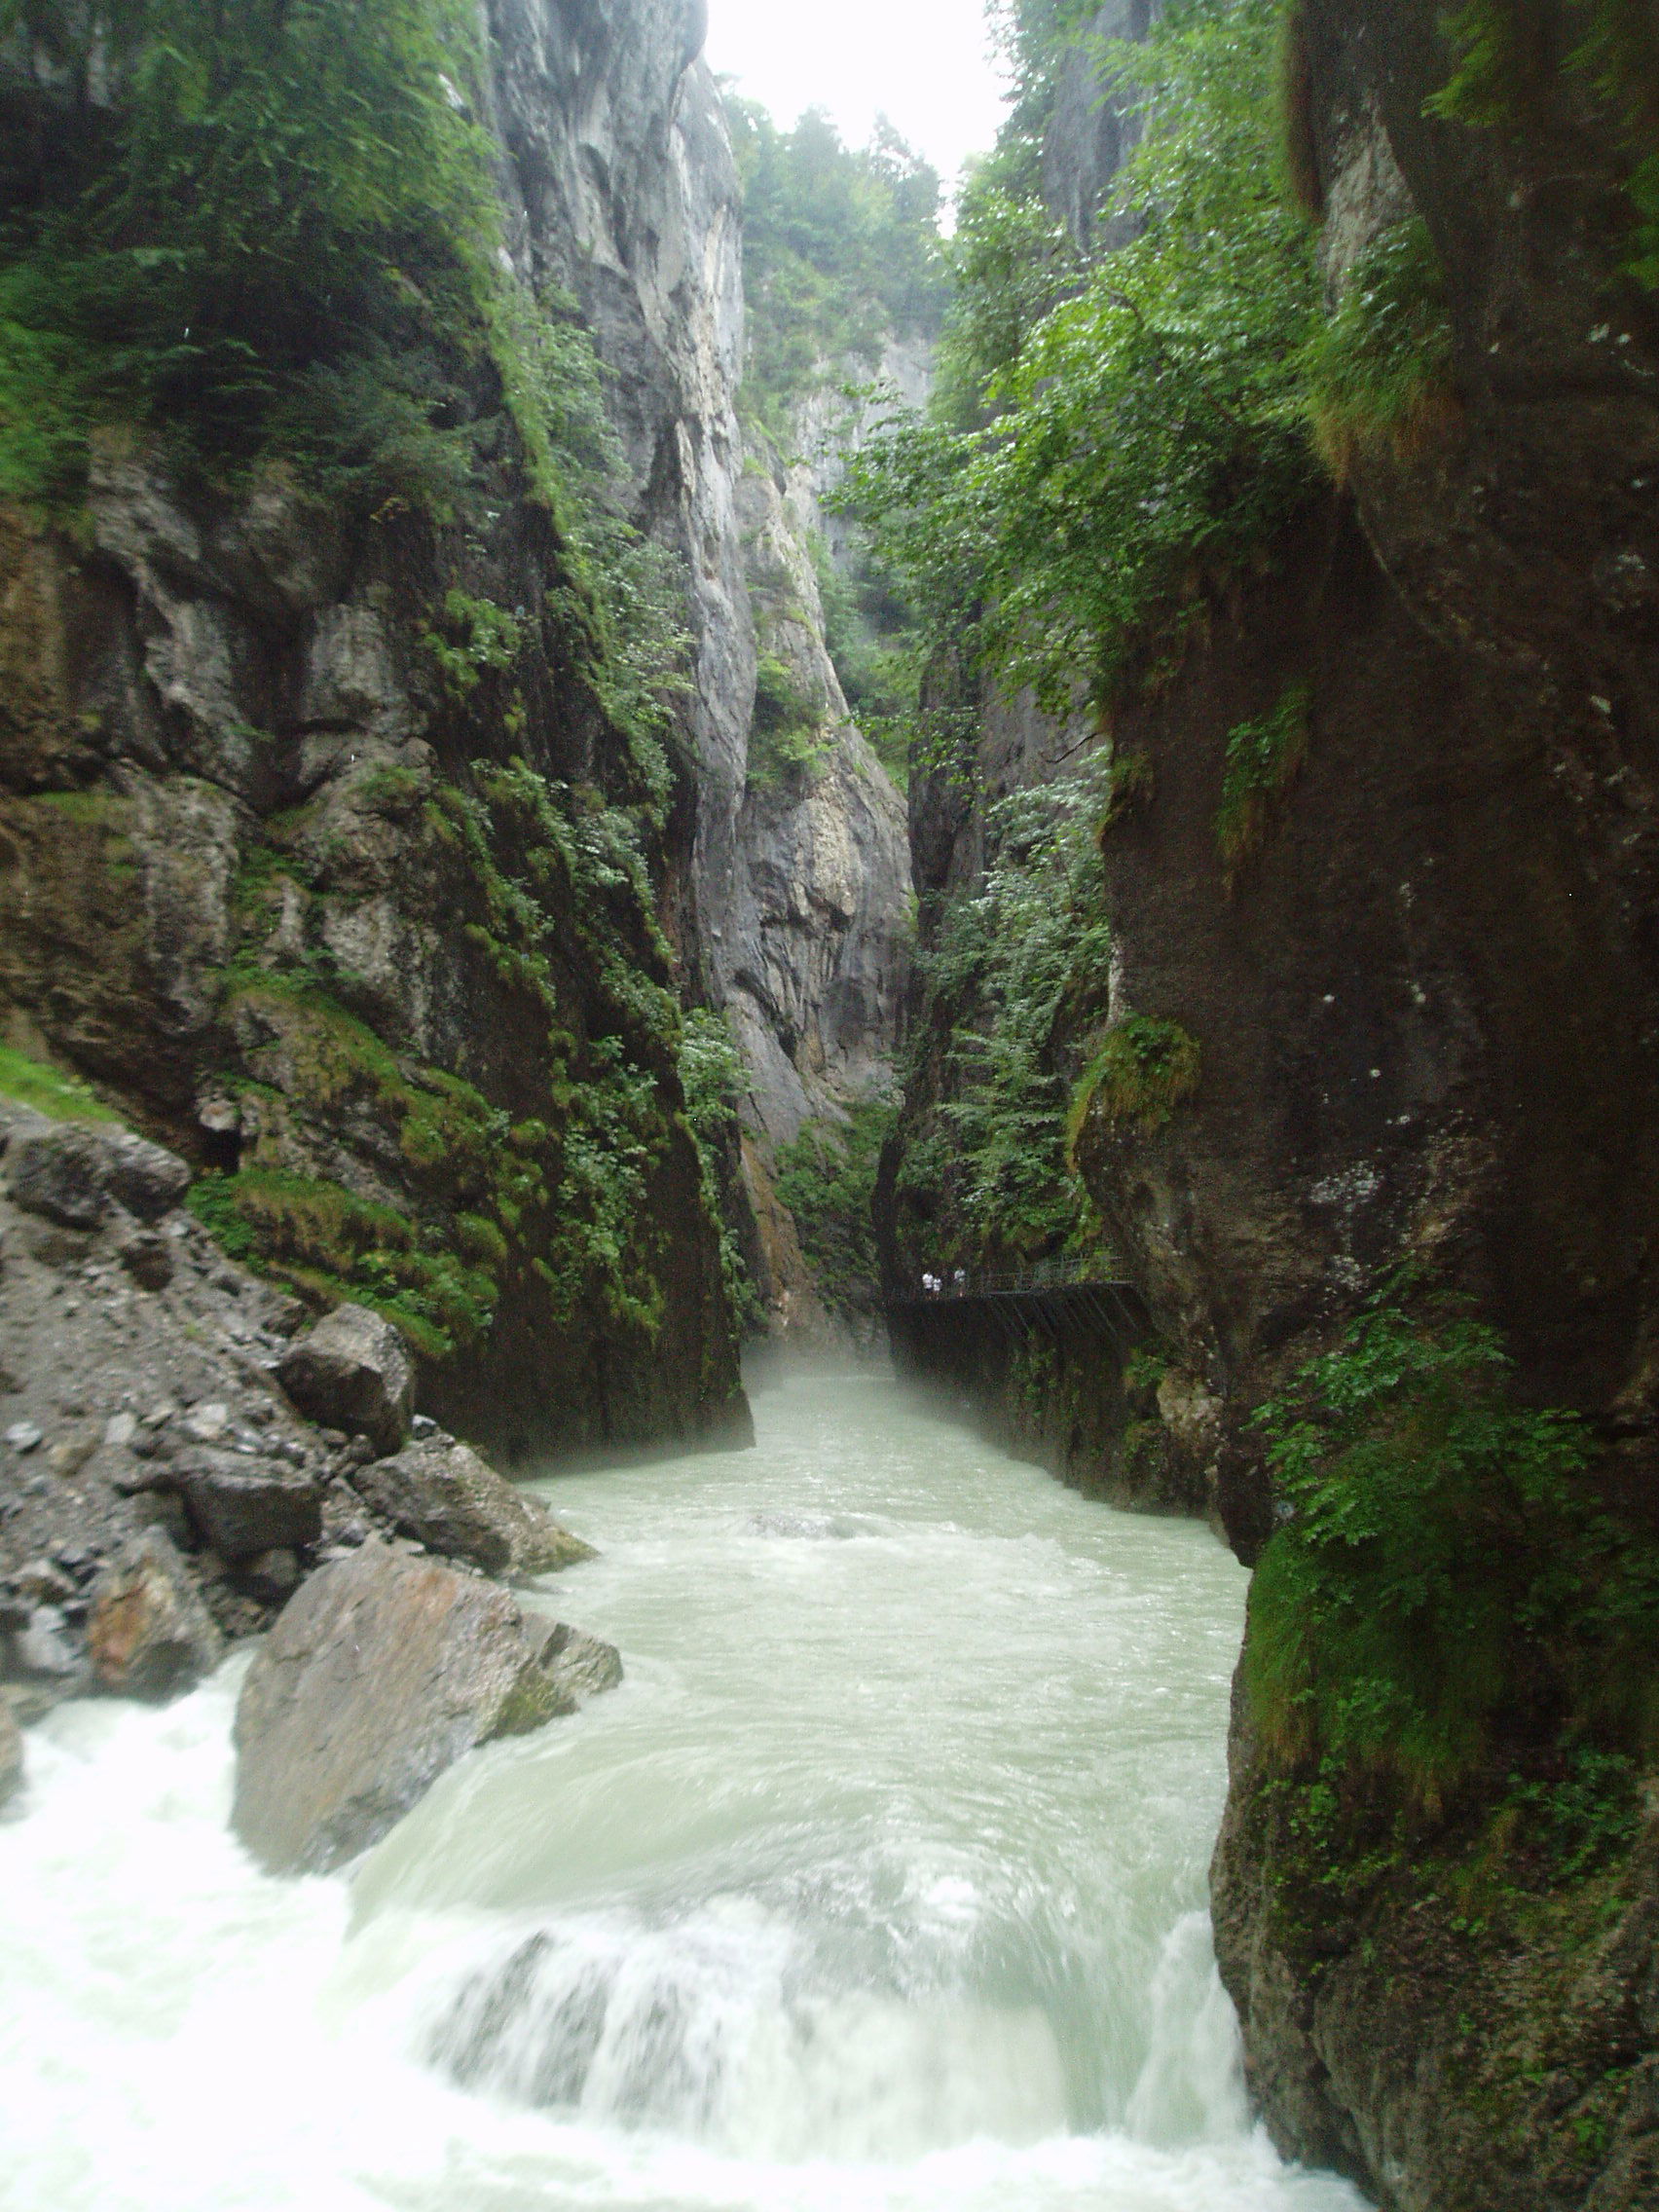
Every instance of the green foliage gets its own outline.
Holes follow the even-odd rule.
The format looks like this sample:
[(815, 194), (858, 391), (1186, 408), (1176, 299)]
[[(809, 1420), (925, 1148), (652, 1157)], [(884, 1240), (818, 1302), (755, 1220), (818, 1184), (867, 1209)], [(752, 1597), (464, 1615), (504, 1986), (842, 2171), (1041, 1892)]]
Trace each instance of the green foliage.
[(815, 775), (832, 743), (820, 705), (801, 689), (788, 664), (775, 654), (762, 652), (757, 662), (756, 697), (749, 741), (748, 779), (753, 788), (770, 793)]
[(684, 1016), (679, 1063), (687, 1120), (702, 1144), (716, 1143), (735, 1131), (742, 1102), (749, 1092), (749, 1074), (725, 1014), (700, 1008), (689, 1010)]
[(1659, 1628), (1659, 1551), (1608, 1516), (1596, 1492), (1594, 1438), (1576, 1414), (1516, 1405), (1501, 1343), (1456, 1299), (1422, 1297), (1409, 1313), (1394, 1297), (1376, 1299), (1331, 1352), (1307, 1364), (1286, 1393), (1258, 1414), (1286, 1520), (1262, 1556), (1253, 1589), (1245, 1681), (1264, 1737), (1291, 1758), (1326, 1757), (1338, 1784), (1349, 1775), (1387, 1774), (1431, 1811), (1483, 1765), (1505, 1724), (1578, 1726), (1612, 1756), (1642, 1747), (1656, 1722), (1650, 1661)]
[[(474, 763), (470, 789), (440, 783), (424, 804), (425, 858), (460, 861), (462, 894), (454, 919), (503, 991), (543, 1034), (544, 1115), (515, 1121), (464, 1079), (399, 1054), (349, 1007), (354, 983), (317, 950), (269, 967), (277, 878), (306, 887), (311, 873), (296, 855), (274, 845), (256, 849), (239, 876), (238, 908), (248, 935), (225, 977), (224, 1017), (247, 1016), (281, 1043), (276, 1061), (287, 1105), (326, 1127), (359, 1125), (365, 1114), (393, 1134), (421, 1217), (347, 1208), (336, 1198), (295, 1190), (279, 1140), (214, 1201), (251, 1257), (313, 1298), (373, 1294), (425, 1326), (423, 1348), (439, 1357), (476, 1341), (509, 1280), (534, 1273), (557, 1319), (587, 1315), (610, 1329), (654, 1334), (661, 1314), (650, 1181), (671, 1138), (678, 1097), (665, 1082), (681, 1041), (679, 1007), (664, 981), (668, 953), (657, 927), (637, 812), (608, 806), (597, 792), (553, 785), (521, 760)], [(274, 832), (303, 842), (303, 817)]]
[(1141, 1014), (1132, 1014), (1115, 1022), (1075, 1086), (1065, 1127), (1067, 1151), (1075, 1152), (1088, 1119), (1096, 1113), (1108, 1123), (1132, 1122), (1149, 1134), (1167, 1124), (1177, 1107), (1198, 1089), (1202, 1056), (1198, 1043), (1176, 1022)]
[(474, 692), (486, 671), (503, 673), (511, 669), (523, 647), (528, 618), (522, 613), (512, 614), (489, 601), (453, 588), (446, 595), (441, 627), (427, 631), (422, 641), (437, 666), (443, 684), (453, 699), (464, 699)]
[(1083, 692), (1101, 705), (1149, 644), (1172, 650), (1198, 610), (1200, 583), (1258, 549), (1312, 488), (1314, 470), (1298, 419), (1302, 352), (1319, 318), (1309, 233), (1279, 196), (1272, 116), (1277, 0), (1185, 0), (1168, 10), (1146, 45), (1113, 49), (1113, 68), (1144, 104), (1145, 138), (1122, 176), (1117, 208), (1136, 234), (1097, 258), (1067, 296), (1028, 324), (1048, 287), (1010, 208), (986, 200), (987, 243), (977, 267), (1007, 274), (964, 320), (969, 360), (992, 418), (982, 428), (898, 418), (853, 463), (848, 495), (938, 638), (960, 636), (966, 610), (979, 608), (978, 649), (1007, 689), (1032, 684), (1045, 708), (1064, 715)]
[(1511, 1817), (1525, 1825), (1547, 1856), (1550, 1879), (1561, 1886), (1580, 1881), (1620, 1857), (1635, 1842), (1642, 1819), (1639, 1770), (1631, 1756), (1582, 1741), (1569, 1747), (1551, 1778), (1512, 1774), (1497, 1818)]
[[(384, 0), (374, 38), (364, 38), (353, 0), (128, 0), (94, 11), (61, 0), (8, 1), (0, 29), (25, 18), (86, 81), (94, 41), (104, 28), (119, 96), (114, 110), (67, 105), (30, 165), (15, 153), (7, 178), (8, 256), (0, 280), (0, 487), (26, 497), (73, 496), (85, 467), (86, 431), (97, 422), (135, 421), (187, 443), (193, 456), (247, 459), (281, 419), (289, 442), (315, 425), (310, 458), (354, 472), (410, 440), (428, 455), (446, 448), (442, 417), (463, 408), (499, 230), (485, 135), (471, 115), (479, 63), (471, 13), (457, 0)], [(384, 496), (399, 489), (395, 462), (377, 485)]]
[(60, 1070), (10, 1047), (0, 1046), (0, 1094), (54, 1120), (115, 1123), (120, 1118), (100, 1102), (87, 1086)]
[(732, 1310), (741, 1326), (757, 1325), (761, 1318), (760, 1302), (743, 1257), (722, 1195), (730, 1161), (740, 1138), (740, 1107), (749, 1090), (749, 1075), (725, 1014), (696, 1007), (685, 1014), (679, 1054), (679, 1072), (685, 1099), (685, 1117), (698, 1150), (705, 1206), (711, 1220), (719, 1224), (721, 1270)]
[(793, 402), (840, 382), (856, 368), (874, 369), (889, 336), (934, 336), (943, 312), (946, 282), (939, 249), (940, 179), (882, 119), (867, 149), (847, 150), (824, 112), (810, 109), (793, 130), (781, 130), (756, 104), (728, 94), (727, 109), (745, 200), (745, 284), (749, 314), (750, 355), (742, 399), (748, 412), (787, 444)]
[(850, 1315), (874, 1311), (880, 1295), (872, 1202), (882, 1148), (894, 1124), (894, 1108), (890, 1098), (878, 1097), (851, 1103), (843, 1120), (809, 1122), (793, 1142), (780, 1149), (775, 1192), (792, 1216), (821, 1297), (831, 1310)]
[(507, 1138), (508, 1149), (543, 1160), (546, 1179), (497, 1208), (518, 1247), (534, 1254), (533, 1265), (562, 1317), (583, 1308), (654, 1337), (663, 1308), (650, 1249), (650, 1177), (667, 1145), (672, 1122), (659, 1078), (680, 1048), (680, 1008), (645, 961), (667, 965), (667, 949), (656, 924), (637, 821), (593, 793), (550, 784), (520, 758), (505, 766), (474, 762), (475, 792), (447, 788), (437, 795), (435, 822), (464, 851), (488, 917), (467, 927), (503, 983), (532, 997), (548, 1020), (546, 1081), (558, 1126), (533, 1140), (523, 1124)]
[(956, 232), (949, 250), (955, 288), (940, 352), (937, 416), (958, 431), (978, 428), (1006, 390), (1031, 332), (1078, 280), (1081, 258), (1065, 227), (1051, 214), (1020, 146), (1011, 159), (1006, 150), (983, 164), (963, 194)]
[(847, 573), (834, 564), (823, 538), (814, 536), (812, 548), (824, 618), (825, 643), (855, 721), (900, 791), (907, 789), (910, 743), (921, 678), (921, 653), (909, 608), (870, 548), (858, 547)]
[(231, 1257), (258, 1264), (317, 1302), (364, 1304), (397, 1321), (424, 1355), (439, 1360), (483, 1337), (492, 1323), (498, 1289), (492, 1274), (465, 1262), (398, 1210), (361, 1199), (332, 1181), (255, 1167), (199, 1177), (186, 1202)]
[(666, 820), (675, 781), (668, 750), (677, 703), (690, 694), (691, 639), (687, 626), (682, 573), (677, 557), (655, 541), (641, 539), (612, 518), (607, 521), (606, 532), (589, 537), (595, 556), (591, 572), (596, 576), (590, 647), (582, 658), (601, 707), (610, 723), (625, 735), (647, 796), (650, 820), (659, 829)]
[(1335, 314), (1313, 332), (1302, 353), (1307, 414), (1319, 456), (1338, 482), (1346, 481), (1356, 458), (1379, 450), (1408, 453), (1451, 404), (1453, 342), (1444, 274), (1421, 217), (1411, 217), (1386, 228), (1357, 260)]
[(1290, 683), (1270, 715), (1235, 725), (1228, 737), (1221, 801), (1214, 824), (1218, 849), (1231, 880), (1245, 861), (1260, 847), (1266, 833), (1273, 798), (1289, 784), (1306, 758), (1309, 738), (1310, 686), (1305, 681)]
[[(1109, 763), (1101, 756), (1079, 776), (1014, 794), (988, 811), (990, 858), (977, 892), (956, 899), (939, 917), (920, 967), (937, 1007), (954, 1013), (945, 1059), (952, 1093), (940, 1110), (948, 1135), (937, 1157), (950, 1203), (976, 1256), (1031, 1257), (1097, 1234), (1092, 1208), (1068, 1161), (1065, 1130), (1069, 1081), (1064, 1038), (1106, 996), (1111, 940), (1103, 905), (1103, 873), (1094, 830)], [(920, 1150), (905, 1164), (911, 1189), (923, 1168)]]
[(1622, 272), (1646, 290), (1659, 289), (1659, 27), (1648, 0), (1561, 0), (1547, 11), (1532, 0), (1464, 0), (1442, 20), (1456, 61), (1450, 80), (1425, 105), (1429, 115), (1470, 128), (1503, 130), (1525, 138), (1547, 129), (1551, 91), (1571, 84), (1595, 128), (1615, 154), (1631, 217), (1631, 248)]
[(1123, 1381), (1125, 1395), (1133, 1402), (1149, 1406), (1155, 1406), (1158, 1387), (1169, 1371), (1170, 1361), (1166, 1354), (1150, 1346), (1140, 1346), (1131, 1350), (1124, 1362)]

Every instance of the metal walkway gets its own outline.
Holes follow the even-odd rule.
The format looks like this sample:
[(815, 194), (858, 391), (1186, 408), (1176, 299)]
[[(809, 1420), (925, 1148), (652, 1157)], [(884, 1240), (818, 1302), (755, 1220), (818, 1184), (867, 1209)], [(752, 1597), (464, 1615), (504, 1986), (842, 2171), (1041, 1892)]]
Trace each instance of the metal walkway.
[(931, 1279), (939, 1287), (916, 1287), (885, 1297), (885, 1307), (912, 1313), (958, 1305), (986, 1304), (1011, 1325), (1034, 1323), (1053, 1334), (1057, 1323), (1070, 1315), (1085, 1314), (1116, 1339), (1135, 1339), (1144, 1334), (1145, 1323), (1135, 1287), (1111, 1254), (1096, 1254), (1086, 1259), (1046, 1261), (1026, 1271), (950, 1271)]

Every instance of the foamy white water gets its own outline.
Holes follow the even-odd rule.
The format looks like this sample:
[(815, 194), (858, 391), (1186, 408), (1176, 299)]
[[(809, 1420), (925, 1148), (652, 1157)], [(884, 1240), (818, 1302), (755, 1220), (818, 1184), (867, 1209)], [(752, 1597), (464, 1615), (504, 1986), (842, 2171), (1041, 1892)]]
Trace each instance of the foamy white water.
[(1213, 1970), (1203, 1878), (1223, 1796), (1227, 1689), (1241, 1629), (1244, 1575), (1203, 1529), (1106, 1511), (976, 1441), (881, 1380), (793, 1374), (756, 1395), (757, 1452), (559, 1479), (548, 1494), (605, 1556), (548, 1585), (560, 1612), (621, 1645), (629, 1679), (571, 1722), (473, 1756), (350, 1875), (291, 1884), (259, 1876), (227, 1834), (230, 1723), (241, 1663), (170, 1711), (83, 1705), (31, 1733), (28, 1798), (0, 1831), (0, 2206), (27, 2212), (1350, 2212), (1362, 2201), (1342, 2182), (1283, 2167), (1244, 2113), (1234, 2016)]

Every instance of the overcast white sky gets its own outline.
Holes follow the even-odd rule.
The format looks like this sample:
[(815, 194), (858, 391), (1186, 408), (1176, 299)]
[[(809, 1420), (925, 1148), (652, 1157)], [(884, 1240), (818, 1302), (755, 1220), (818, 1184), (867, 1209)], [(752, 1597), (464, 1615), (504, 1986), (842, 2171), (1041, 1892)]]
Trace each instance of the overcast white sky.
[(933, 162), (950, 187), (967, 154), (990, 150), (1002, 113), (1001, 87), (988, 58), (982, 0), (710, 0), (709, 61), (718, 72), (739, 78), (742, 92), (761, 101), (784, 126), (792, 126), (808, 105), (827, 107), (849, 144), (866, 142), (878, 110), (886, 113), (903, 135)]

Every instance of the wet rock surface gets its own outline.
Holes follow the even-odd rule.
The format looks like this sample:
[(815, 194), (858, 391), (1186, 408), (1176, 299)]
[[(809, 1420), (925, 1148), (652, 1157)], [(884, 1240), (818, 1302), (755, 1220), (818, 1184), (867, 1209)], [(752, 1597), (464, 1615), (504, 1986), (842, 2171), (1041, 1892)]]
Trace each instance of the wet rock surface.
[(278, 1362), (276, 1376), (297, 1407), (320, 1424), (367, 1436), (383, 1453), (395, 1453), (409, 1434), (415, 1371), (406, 1346), (395, 1326), (366, 1309), (348, 1305), (331, 1311), (307, 1332)]
[(573, 1712), (592, 1697), (619, 1685), (624, 1677), (620, 1653), (610, 1643), (562, 1622), (547, 1622), (535, 1615), (526, 1615), (525, 1636), (539, 1666), (547, 1676), (561, 1712)]
[(513, 1488), (466, 1445), (433, 1436), (367, 1467), (355, 1476), (353, 1486), (361, 1497), (390, 1526), (446, 1557), (466, 1561), (490, 1573), (526, 1576), (556, 1570), (594, 1556), (592, 1548), (561, 1527), (543, 1504)]
[[(509, 1594), (493, 1584), (370, 1542), (354, 1558), (326, 1565), (289, 1604), (251, 1668), (238, 1707), (234, 1830), (264, 1865), (276, 1871), (320, 1871), (341, 1864), (383, 1836), (455, 1760), (479, 1744), (533, 1728), (575, 1706), (571, 1658), (562, 1678), (542, 1663), (560, 1632), (527, 1634), (524, 1616)], [(567, 1641), (550, 1653), (556, 1665), (571, 1648)]]
[(24, 1748), (20, 1731), (9, 1705), (0, 1700), (0, 1810), (4, 1808), (21, 1789), (24, 1778)]
[[(232, 1645), (264, 1632), (317, 1567), (379, 1538), (401, 1554), (452, 1551), (469, 1576), (491, 1562), (501, 1571), (532, 1575), (590, 1555), (587, 1548), (428, 1419), (402, 1478), (397, 1515), (359, 1486), (384, 1453), (373, 1434), (308, 1421), (280, 1384), (300, 1309), (228, 1259), (203, 1227), (176, 1204), (142, 1228), (168, 1263), (152, 1288), (138, 1281), (124, 1257), (137, 1216), (111, 1200), (95, 1228), (77, 1230), (18, 1202), (0, 1186), (0, 1684), (9, 1716), (29, 1724), (65, 1698), (97, 1693), (162, 1699), (184, 1692)], [(64, 1162), (95, 1164), (83, 1187), (105, 1192), (117, 1168), (149, 1176), (147, 1205), (180, 1187), (172, 1156), (113, 1131), (57, 1124), (0, 1100), (5, 1176), (27, 1162), (31, 1197), (51, 1162), (54, 1192), (66, 1188)], [(379, 1418), (381, 1437), (409, 1433), (410, 1363), (389, 1325), (361, 1310), (317, 1325), (303, 1342), (323, 1348), (308, 1368), (340, 1387), (328, 1407)]]
[(181, 1202), (192, 1179), (188, 1165), (174, 1155), (125, 1130), (66, 1124), (18, 1132), (7, 1156), (7, 1178), (15, 1204), (72, 1229), (93, 1231), (117, 1209), (145, 1223), (156, 1221)]
[(303, 1551), (317, 1543), (323, 1530), (322, 1497), (318, 1482), (309, 1473), (258, 1456), (207, 1451), (183, 1455), (154, 1480), (176, 1488), (202, 1543), (232, 1564), (251, 1561), (276, 1550)]
[(114, 1694), (161, 1701), (182, 1693), (213, 1670), (223, 1652), (223, 1641), (174, 1547), (162, 1530), (151, 1529), (133, 1539), (100, 1574), (92, 1591), (87, 1643), (97, 1686)]

